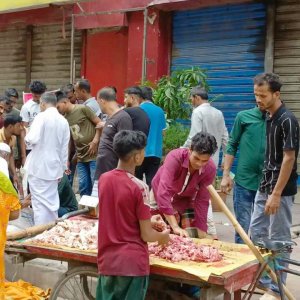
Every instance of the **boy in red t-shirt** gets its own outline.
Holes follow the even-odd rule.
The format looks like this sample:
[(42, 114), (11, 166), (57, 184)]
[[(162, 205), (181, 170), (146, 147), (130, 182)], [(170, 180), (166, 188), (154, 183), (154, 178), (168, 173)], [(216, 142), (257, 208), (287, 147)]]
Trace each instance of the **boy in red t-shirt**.
[(144, 149), (146, 145), (146, 136), (141, 132), (137, 131), (123, 130), (115, 135), (113, 143), (114, 150), (120, 159), (117, 168), (102, 175), (99, 180), (99, 221), (98, 244), (98, 259), (97, 257), (98, 269), (100, 274), (98, 283), (96, 299), (99, 300), (116, 299), (125, 300), (144, 300), (148, 285), (150, 268), (147, 242), (153, 242), (157, 241), (161, 244), (169, 242), (169, 231), (164, 229), (161, 233), (154, 229), (162, 225), (156, 218), (151, 220), (149, 201), (149, 194), (148, 187), (145, 183), (134, 176), (135, 168), (143, 163), (144, 155)]

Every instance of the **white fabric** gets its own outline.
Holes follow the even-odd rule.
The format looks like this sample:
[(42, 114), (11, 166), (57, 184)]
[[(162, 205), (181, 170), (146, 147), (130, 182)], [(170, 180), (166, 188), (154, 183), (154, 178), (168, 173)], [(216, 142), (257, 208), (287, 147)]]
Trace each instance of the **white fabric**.
[(0, 145), (0, 151), (5, 151), (3, 152), (11, 153), (11, 149), (9, 145), (3, 142), (1, 142)]
[(209, 205), (207, 217), (207, 225), (208, 227), (207, 232), (209, 235), (216, 236), (217, 234), (217, 233), (213, 217), (213, 214), (211, 200), (209, 201)]
[(3, 173), (9, 178), (8, 165), (7, 161), (4, 158), (0, 157), (0, 171)]
[(225, 153), (226, 147), (228, 140), (228, 132), (225, 123), (223, 113), (219, 110), (213, 107), (208, 103), (203, 103), (194, 109), (192, 114), (191, 121), (191, 127), (189, 135), (183, 147), (190, 147), (192, 138), (196, 134), (201, 131), (206, 132), (214, 136), (217, 143), (218, 149), (212, 158), (217, 168), (218, 167), (219, 159), (220, 148), (222, 147), (223, 153)]
[(30, 185), (31, 199), (32, 207), (34, 215), (34, 224), (37, 225), (46, 224), (55, 221), (58, 217), (58, 211), (60, 203), (59, 201), (58, 186), (58, 180), (44, 180), (31, 175), (28, 176), (29, 187)]
[(60, 115), (56, 108), (52, 107), (37, 115), (32, 124), (29, 132), (24, 139), (26, 143), (32, 146), (32, 150), (26, 160), (24, 168), (27, 172), (28, 176), (33, 175), (38, 178), (46, 180), (54, 180), (62, 178), (64, 172), (67, 168), (68, 150), (68, 145), (70, 137), (70, 132), (68, 123), (64, 117)]
[(31, 99), (32, 100), (27, 101), (22, 107), (20, 113), (21, 118), (22, 116), (22, 121), (25, 122), (29, 123), (29, 128), (33, 122), (33, 121), (36, 116), (36, 115), (40, 113), (40, 104), (36, 102)]

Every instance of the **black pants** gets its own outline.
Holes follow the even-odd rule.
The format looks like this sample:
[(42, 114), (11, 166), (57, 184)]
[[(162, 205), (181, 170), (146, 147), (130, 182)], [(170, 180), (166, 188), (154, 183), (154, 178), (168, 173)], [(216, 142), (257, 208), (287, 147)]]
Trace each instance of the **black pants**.
[(143, 174), (145, 174), (146, 178), (146, 182), (151, 190), (151, 184), (152, 180), (159, 168), (161, 159), (158, 157), (150, 156), (152, 157), (145, 157), (143, 162), (141, 166), (137, 167), (135, 173), (137, 178), (143, 180)]

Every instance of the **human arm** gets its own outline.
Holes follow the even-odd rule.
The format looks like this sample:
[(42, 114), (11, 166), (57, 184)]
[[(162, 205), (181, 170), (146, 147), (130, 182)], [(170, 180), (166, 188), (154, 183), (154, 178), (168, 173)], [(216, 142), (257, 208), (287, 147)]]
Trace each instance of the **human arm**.
[(70, 134), (70, 131), (69, 126), (66, 120), (63, 121), (65, 121), (64, 123), (63, 130), (62, 141), (61, 156), (60, 154), (61, 160), (63, 174), (66, 170), (70, 169), (69, 168), (68, 160), (69, 154)]
[(191, 128), (187, 139), (183, 146), (183, 147), (188, 148), (191, 146), (191, 141), (194, 136), (195, 135), (203, 129), (203, 122), (202, 115), (200, 110), (194, 110), (192, 114), (191, 121)]
[(21, 203), (21, 209), (29, 207), (31, 204), (31, 194), (28, 194), (25, 198)]
[(230, 171), (234, 160), (234, 156), (229, 154), (225, 154), (224, 164), (223, 175), (221, 182), (221, 191), (225, 193), (226, 193), (230, 192), (233, 186), (233, 181), (230, 176)]
[(19, 181), (16, 170), (14, 158), (13, 151), (11, 151), (9, 158), (9, 164), (8, 164), (11, 176), (13, 177), (14, 184), (18, 187), (19, 183)]
[(29, 132), (26, 134), (25, 139), (25, 143), (30, 145), (34, 145), (38, 143), (40, 140), (43, 130), (43, 125), (44, 127), (43, 120), (43, 113), (41, 113), (36, 116), (31, 125)]
[(295, 156), (295, 150), (291, 150), (287, 151), (284, 151), (283, 155), (283, 159), (278, 179), (276, 184), (272, 193), (268, 198), (265, 207), (265, 213), (268, 215), (276, 214), (280, 206), (281, 195), (283, 190), (285, 187), (290, 177), (296, 157)]
[(141, 237), (144, 242), (154, 242), (158, 241), (158, 243), (162, 245), (168, 243), (170, 238), (169, 237), (170, 230), (166, 229), (160, 232), (154, 229), (153, 230), (152, 224), (150, 219), (146, 219), (148, 220), (139, 220), (140, 231), (141, 233)]
[(223, 125), (221, 141), (221, 146), (223, 153), (223, 157), (222, 161), (224, 161), (224, 157), (226, 152), (226, 149), (229, 138), (228, 132), (225, 122), (223, 115), (222, 113), (223, 123)]
[(26, 104), (22, 106), (20, 113), (20, 118), (21, 116), (23, 123), (23, 127), (24, 125), (27, 129), (29, 126), (29, 112)]
[(20, 210), (13, 210), (15, 211), (11, 211), (9, 215), (9, 221), (15, 220), (19, 218)]
[(20, 137), (20, 142), (21, 158), (21, 163), (23, 167), (25, 165), (26, 157), (26, 150), (25, 139), (26, 131), (24, 128), (21, 132)]

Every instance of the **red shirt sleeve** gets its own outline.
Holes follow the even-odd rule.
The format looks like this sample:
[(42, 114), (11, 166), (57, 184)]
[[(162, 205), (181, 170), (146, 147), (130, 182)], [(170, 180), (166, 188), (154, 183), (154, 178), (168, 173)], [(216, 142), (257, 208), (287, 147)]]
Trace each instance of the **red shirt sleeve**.
[(199, 189), (195, 199), (194, 205), (195, 217), (195, 226), (201, 230), (205, 232), (207, 232), (207, 216), (209, 203), (210, 195), (207, 189), (208, 185), (212, 184), (216, 174), (216, 168), (214, 164), (210, 158), (210, 160), (208, 164), (207, 164), (203, 175), (203, 179), (199, 185)]
[(172, 205), (171, 200), (174, 195), (174, 191), (175, 189), (174, 185), (176, 176), (182, 167), (182, 162), (174, 150), (167, 155), (163, 166), (163, 170), (160, 176), (160, 181), (156, 191), (154, 189), (155, 199), (161, 213), (169, 215), (174, 215), (174, 210)]
[(141, 191), (137, 189), (135, 198), (137, 199), (136, 206), (136, 215), (138, 220), (146, 220), (151, 219), (150, 207), (149, 204), (144, 202), (144, 198)]

